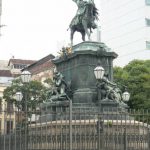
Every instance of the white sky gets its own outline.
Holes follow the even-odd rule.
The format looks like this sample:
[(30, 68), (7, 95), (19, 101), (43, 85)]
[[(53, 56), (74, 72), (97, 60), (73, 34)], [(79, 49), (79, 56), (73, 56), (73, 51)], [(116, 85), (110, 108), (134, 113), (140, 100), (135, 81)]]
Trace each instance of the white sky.
[[(17, 60), (17, 58), (26, 59), (33, 59), (37, 60), (42, 58), (46, 56), (51, 53), (56, 55), (63, 45), (67, 45), (70, 41), (69, 39), (70, 31), (67, 31), (71, 20), (74, 16), (76, 12), (77, 8), (76, 4), (71, 0), (2, 0), (2, 10), (1, 23), (8, 26), (1, 28), (1, 32), (2, 36), (0, 38), (0, 49), (1, 53), (0, 56), (0, 60), (7, 60), (14, 56)], [(75, 35), (75, 37), (79, 35)]]

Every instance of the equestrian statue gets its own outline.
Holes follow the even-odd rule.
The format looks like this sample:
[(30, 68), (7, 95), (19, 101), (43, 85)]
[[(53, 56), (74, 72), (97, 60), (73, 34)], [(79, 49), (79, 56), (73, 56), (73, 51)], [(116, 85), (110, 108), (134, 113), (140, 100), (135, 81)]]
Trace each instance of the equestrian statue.
[(97, 26), (95, 22), (95, 20), (98, 20), (98, 9), (95, 7), (94, 0), (87, 0), (89, 1), (81, 0), (72, 0), (77, 4), (78, 8), (77, 12), (75, 16), (72, 20), (69, 26), (69, 27), (71, 31), (70, 37), (71, 43), (72, 46), (73, 44), (73, 36), (75, 32), (75, 31), (80, 32), (82, 36), (82, 40), (85, 41), (85, 35), (89, 36), (88, 37), (89, 42), (91, 40), (90, 38), (91, 32), (92, 34), (92, 29), (98, 28), (97, 27)]

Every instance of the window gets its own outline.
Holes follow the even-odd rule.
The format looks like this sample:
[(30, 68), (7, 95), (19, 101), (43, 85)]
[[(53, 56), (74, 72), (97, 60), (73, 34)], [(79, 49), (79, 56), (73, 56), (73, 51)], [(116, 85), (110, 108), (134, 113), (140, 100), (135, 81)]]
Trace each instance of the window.
[(14, 64), (14, 68), (16, 69), (20, 69), (20, 65), (18, 64)]
[(20, 64), (14, 64), (14, 68), (17, 69), (22, 69), (26, 67), (28, 65)]
[(149, 28), (150, 26), (150, 19), (146, 18), (145, 17), (146, 24)]
[(149, 49), (150, 51), (150, 41), (146, 41), (146, 49)]
[(6, 128), (6, 132), (7, 134), (11, 133), (11, 132), (13, 128), (13, 121), (9, 120), (8, 122), (7, 120)]
[(145, 0), (145, 4), (148, 5), (150, 5), (150, 0)]
[(7, 102), (7, 113), (13, 113), (13, 103), (11, 102)]

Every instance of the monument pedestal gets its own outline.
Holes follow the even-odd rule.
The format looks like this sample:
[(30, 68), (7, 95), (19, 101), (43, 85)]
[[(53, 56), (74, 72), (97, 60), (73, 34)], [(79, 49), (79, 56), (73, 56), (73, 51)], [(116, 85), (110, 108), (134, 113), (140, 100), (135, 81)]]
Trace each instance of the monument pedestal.
[(74, 91), (73, 98), (73, 103), (86, 103), (84, 102), (92, 103), (96, 101), (97, 97), (97, 93), (96, 93), (95, 89), (85, 88), (80, 88), (82, 89), (78, 89)]
[(119, 102), (113, 100), (107, 99), (105, 99), (99, 102), (100, 112), (102, 113), (103, 119), (108, 120), (118, 120), (125, 119), (129, 118), (126, 108), (123, 108), (120, 104)]
[[(111, 51), (104, 43), (92, 42), (83, 42), (81, 43), (76, 45), (72, 47), (72, 53), (67, 55), (66, 54), (53, 60), (53, 61), (57, 68), (57, 71), (61, 73), (64, 77), (65, 82), (70, 86), (69, 89), (71, 89), (71, 94), (69, 94), (73, 96), (68, 98), (72, 100), (72, 112), (79, 112), (82, 114), (82, 110), (84, 115), (80, 115), (80, 114), (76, 116), (72, 116), (72, 119), (86, 119), (95, 118), (96, 114), (101, 116), (104, 120), (115, 120), (122, 119), (127, 117), (127, 115), (125, 107), (121, 107), (121, 103), (119, 101), (115, 100), (105, 99), (98, 102), (98, 90), (96, 85), (97, 81), (94, 74), (94, 69), (99, 65), (101, 65), (105, 70), (105, 71), (108, 75), (108, 79), (109, 81), (113, 81), (113, 60), (117, 57), (116, 53)], [(53, 103), (49, 102), (49, 103), (45, 105), (49, 105), (56, 114), (56, 110), (62, 112), (62, 109), (66, 114), (67, 110), (68, 112), (69, 106), (63, 99), (60, 103), (58, 99), (57, 103)], [(49, 115), (49, 119), (55, 120), (57, 116), (53, 115)], [(90, 115), (89, 114), (90, 110), (91, 111), (95, 112)], [(70, 118), (67, 114), (66, 118)]]
[(95, 78), (94, 71), (95, 67), (99, 64), (102, 66), (109, 75), (109, 80), (112, 81), (113, 79), (113, 60), (117, 57), (116, 53), (111, 51), (104, 43), (95, 42), (87, 41), (88, 42), (83, 42), (76, 45), (72, 47), (72, 54), (67, 55), (57, 58), (53, 61), (56, 66), (58, 71), (62, 73), (65, 78), (66, 83), (71, 83), (71, 87), (70, 87), (73, 93), (73, 103), (95, 103), (97, 99), (96, 82), (97, 82)]

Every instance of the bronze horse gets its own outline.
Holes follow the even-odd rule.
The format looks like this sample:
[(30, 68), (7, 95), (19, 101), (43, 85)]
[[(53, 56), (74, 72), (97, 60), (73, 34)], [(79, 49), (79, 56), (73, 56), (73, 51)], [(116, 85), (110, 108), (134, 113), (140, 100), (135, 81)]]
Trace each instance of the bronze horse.
[(85, 41), (85, 35), (87, 35), (89, 41), (91, 40), (90, 38), (91, 32), (92, 34), (92, 29), (98, 28), (97, 27), (97, 26), (94, 21), (97, 20), (98, 20), (98, 10), (93, 3), (87, 3), (85, 6), (85, 10), (83, 14), (80, 16), (78, 16), (78, 21), (77, 23), (73, 23), (77, 21), (75, 20), (77, 16), (74, 17), (69, 27), (71, 31), (70, 35), (71, 45), (73, 45), (73, 38), (74, 34), (76, 31), (81, 33), (82, 37), (82, 40)]

